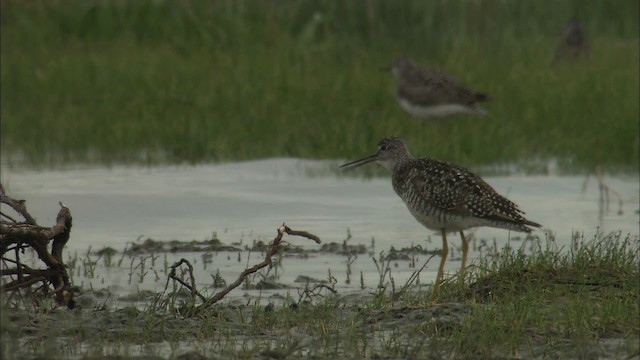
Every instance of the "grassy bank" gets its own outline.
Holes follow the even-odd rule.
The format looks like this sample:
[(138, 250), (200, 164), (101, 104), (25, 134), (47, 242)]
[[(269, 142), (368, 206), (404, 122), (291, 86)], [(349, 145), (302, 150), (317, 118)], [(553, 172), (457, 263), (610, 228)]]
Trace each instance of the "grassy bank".
[[(540, 358), (631, 358), (640, 354), (640, 311), (638, 304), (640, 297), (639, 240), (611, 232), (591, 239), (575, 238), (571, 249), (555, 249), (553, 241), (540, 242), (527, 257), (520, 251), (507, 249), (489, 254), (472, 264), (462, 285), (453, 275), (442, 285), (439, 303), (430, 302), (428, 290), (414, 286), (403, 288), (390, 279), (375, 290), (364, 291), (360, 294), (335, 294), (323, 289), (286, 297), (245, 297), (238, 301), (227, 301), (208, 308), (193, 308), (189, 295), (176, 289), (160, 294), (141, 293), (139, 307), (105, 308), (106, 299), (92, 300), (76, 296), (79, 307), (72, 311), (59, 309), (52, 312), (43, 304), (35, 314), (28, 299), (13, 297), (12, 304), (24, 302), (28, 310), (22, 311), (3, 302), (2, 343), (3, 358), (10, 359), (17, 353), (23, 356), (39, 354), (47, 358), (69, 358), (102, 359), (104, 355), (143, 355), (173, 358), (188, 351), (210, 358), (276, 359), (329, 358), (360, 359), (430, 358), (435, 359), (467, 358), (490, 359), (519, 358), (533, 359)], [(80, 293), (91, 293), (91, 289), (83, 289)], [(279, 299), (279, 305), (269, 304)]]
[[(372, 152), (378, 139), (391, 133), (404, 137), (415, 154), (427, 155), (468, 165), (560, 158), (565, 164), (587, 169), (598, 163), (611, 168), (637, 168), (639, 159), (638, 1), (464, 1), (371, 1), (365, 2), (298, 2), (112, 1), (1, 1), (1, 151), (6, 160), (10, 153), (36, 165), (55, 165), (71, 161), (148, 163), (229, 161), (270, 157), (345, 158)], [(461, 116), (446, 123), (425, 123), (404, 113), (395, 101), (392, 75), (378, 71), (399, 54), (409, 54), (419, 63), (445, 69), (470, 86), (490, 94), (494, 100), (486, 105), (492, 117)], [(575, 13), (581, 18), (592, 41), (589, 60), (550, 65), (563, 23)]]

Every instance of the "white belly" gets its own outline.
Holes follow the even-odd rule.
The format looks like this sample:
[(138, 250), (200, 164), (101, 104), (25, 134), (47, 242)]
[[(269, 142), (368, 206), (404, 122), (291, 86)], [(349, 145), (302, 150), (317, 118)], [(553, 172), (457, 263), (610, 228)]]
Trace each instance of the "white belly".
[(421, 118), (432, 118), (445, 117), (457, 114), (466, 113), (474, 113), (473, 109), (463, 105), (457, 104), (446, 104), (427, 106), (414, 105), (403, 99), (399, 98), (400, 106), (414, 116)]
[(486, 220), (470, 217), (460, 217), (446, 216), (448, 217), (426, 215), (418, 211), (414, 211), (409, 205), (409, 210), (416, 220), (424, 226), (431, 230), (440, 231), (444, 228), (446, 232), (456, 232), (465, 230), (474, 227), (488, 225)]

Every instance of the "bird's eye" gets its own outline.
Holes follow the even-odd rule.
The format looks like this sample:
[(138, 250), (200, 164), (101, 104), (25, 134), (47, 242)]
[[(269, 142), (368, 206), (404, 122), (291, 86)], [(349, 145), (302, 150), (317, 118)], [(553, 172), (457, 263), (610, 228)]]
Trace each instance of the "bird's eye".
[(380, 150), (384, 151), (388, 150), (388, 145), (384, 144), (382, 145), (380, 145)]

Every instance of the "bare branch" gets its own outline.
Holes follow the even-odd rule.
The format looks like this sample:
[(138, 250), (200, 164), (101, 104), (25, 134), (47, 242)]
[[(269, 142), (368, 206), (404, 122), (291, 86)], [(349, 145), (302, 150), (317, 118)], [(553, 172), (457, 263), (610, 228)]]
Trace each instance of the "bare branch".
[(26, 200), (16, 200), (10, 197), (5, 195), (4, 189), (3, 187), (0, 193), (0, 202), (4, 203), (8, 205), (12, 208), (25, 219), (26, 223), (32, 225), (36, 225), (36, 221), (28, 212), (26, 208)]
[(284, 230), (287, 234), (291, 235), (304, 237), (310, 239), (314, 241), (318, 244), (321, 244), (321, 240), (317, 236), (306, 231), (299, 231), (290, 229), (290, 228), (283, 223)]
[(262, 262), (244, 270), (235, 281), (206, 301), (202, 306), (208, 307), (220, 301), (231, 291), (243, 283), (247, 277), (247, 276), (260, 270), (261, 269), (271, 265), (272, 256), (278, 253), (284, 232), (286, 234), (304, 237), (312, 240), (319, 244), (321, 240), (316, 235), (303, 231), (292, 230), (283, 223), (277, 230), (277, 234), (272, 242), (271, 246), (267, 252), (265, 258)]
[[(193, 272), (193, 267), (189, 261), (183, 258), (171, 266), (171, 270), (166, 282), (165, 291), (168, 287), (169, 279), (172, 279), (178, 282), (185, 287), (191, 291), (192, 299), (195, 300), (195, 296), (198, 296), (204, 303), (206, 300), (206, 298), (196, 290), (195, 279)], [(183, 280), (176, 275), (176, 270), (182, 263), (187, 265), (190, 277), (190, 284), (188, 284)]]

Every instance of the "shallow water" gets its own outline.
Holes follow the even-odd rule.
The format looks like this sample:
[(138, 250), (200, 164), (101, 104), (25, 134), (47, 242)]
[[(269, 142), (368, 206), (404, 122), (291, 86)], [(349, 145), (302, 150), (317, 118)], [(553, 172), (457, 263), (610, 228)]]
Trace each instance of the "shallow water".
[[(336, 170), (338, 162), (288, 159), (271, 160), (213, 165), (185, 166), (92, 168), (49, 171), (2, 168), (1, 180), (9, 196), (27, 200), (28, 209), (41, 225), (53, 225), (61, 201), (71, 209), (74, 223), (66, 254), (84, 253), (90, 248), (97, 250), (107, 246), (121, 251), (129, 243), (148, 237), (157, 240), (209, 240), (214, 232), (223, 243), (241, 242), (250, 246), (254, 240), (271, 241), (276, 234), (276, 228), (284, 222), (293, 229), (308, 231), (319, 236), (323, 242), (341, 242), (351, 233), (349, 244), (364, 244), (372, 250), (370, 255), (360, 256), (353, 265), (353, 287), (359, 287), (359, 271), (363, 272), (367, 285), (373, 286), (378, 275), (370, 256), (393, 246), (397, 248), (419, 245), (430, 250), (441, 248), (440, 237), (417, 223), (393, 191), (388, 177), (368, 179), (341, 175)], [(500, 193), (506, 195), (528, 213), (527, 217), (544, 225), (545, 230), (555, 235), (556, 247), (569, 247), (573, 232), (584, 233), (585, 240), (591, 239), (599, 228), (601, 232), (620, 231), (638, 237), (639, 176), (605, 177), (606, 183), (620, 195), (623, 201), (623, 213), (618, 215), (618, 205), (613, 196), (609, 211), (600, 218), (599, 194), (596, 180), (591, 177), (583, 193), (584, 176), (506, 176), (484, 178)], [(326, 279), (329, 268), (343, 285), (346, 275), (346, 257), (321, 256), (304, 261), (286, 260), (282, 282), (289, 283), (299, 274)], [(210, 273), (220, 268), (227, 281), (248, 264), (246, 254), (239, 263), (237, 254), (217, 254), (206, 272), (197, 276), (200, 283), (211, 283)], [(472, 231), (476, 238), (501, 247), (509, 241), (524, 237), (520, 234), (499, 229), (480, 228)], [(90, 280), (91, 286), (136, 286), (128, 282), (128, 268), (96, 283)], [(453, 233), (449, 238), (453, 248), (446, 268), (453, 273), (459, 265), (457, 250), (460, 238)], [(397, 263), (398, 282), (414, 270), (406, 261)], [(309, 249), (318, 248), (313, 242), (303, 238), (285, 237), (291, 243)], [(423, 278), (434, 279), (437, 262), (436, 258), (425, 270)], [(164, 284), (164, 279), (147, 284), (151, 289)], [(263, 259), (260, 254), (251, 254), (251, 264)], [(201, 255), (189, 253), (188, 259), (198, 262)], [(471, 251), (470, 260), (479, 255), (481, 251)], [(544, 240), (546, 231), (539, 230), (536, 234)], [(170, 262), (185, 255), (170, 255)], [(370, 247), (375, 238), (375, 248)]]

